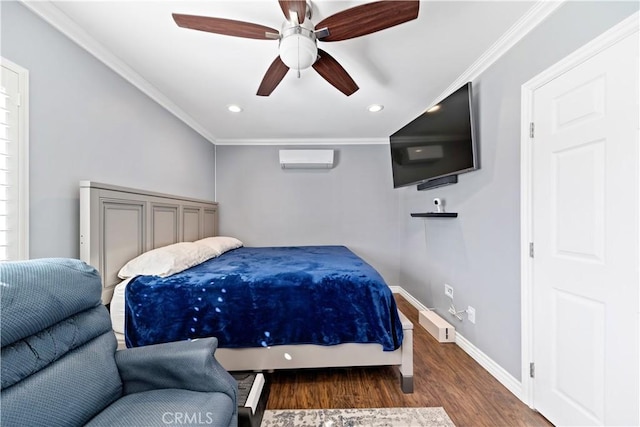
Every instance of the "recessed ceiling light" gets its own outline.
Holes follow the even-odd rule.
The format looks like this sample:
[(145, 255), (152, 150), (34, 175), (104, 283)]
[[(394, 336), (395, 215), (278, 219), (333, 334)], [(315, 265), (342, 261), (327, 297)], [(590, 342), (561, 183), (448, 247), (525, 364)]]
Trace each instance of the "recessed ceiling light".
[(227, 106), (228, 111), (235, 113), (238, 113), (243, 111), (243, 110), (240, 106), (233, 104)]
[(428, 113), (434, 112), (439, 110), (440, 109), (440, 105), (436, 105), (432, 107), (427, 110)]
[(373, 113), (376, 112), (383, 110), (384, 106), (379, 104), (373, 104), (367, 107), (368, 111)]

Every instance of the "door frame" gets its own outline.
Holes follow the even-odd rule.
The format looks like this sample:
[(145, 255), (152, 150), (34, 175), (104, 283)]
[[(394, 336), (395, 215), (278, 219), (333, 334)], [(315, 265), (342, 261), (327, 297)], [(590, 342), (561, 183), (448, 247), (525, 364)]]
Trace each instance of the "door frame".
[(521, 290), (521, 400), (535, 410), (533, 390), (533, 382), (530, 376), (530, 362), (533, 362), (533, 352), (534, 348), (533, 337), (533, 265), (529, 245), (533, 240), (533, 205), (532, 201), (533, 167), (532, 142), (534, 138), (530, 137), (530, 124), (534, 122), (533, 111), (533, 96), (535, 91), (562, 74), (570, 70), (627, 37), (640, 32), (640, 12), (636, 12), (576, 51), (523, 84), (521, 88), (521, 135), (520, 139), (521, 169)]

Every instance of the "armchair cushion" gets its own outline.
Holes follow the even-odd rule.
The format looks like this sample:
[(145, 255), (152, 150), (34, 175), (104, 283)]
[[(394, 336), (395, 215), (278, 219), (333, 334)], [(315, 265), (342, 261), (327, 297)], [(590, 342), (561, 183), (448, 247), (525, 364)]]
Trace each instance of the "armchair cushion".
[[(106, 340), (110, 340), (112, 334), (108, 320), (104, 316), (104, 307), (94, 307), (66, 319), (29, 337), (6, 346), (2, 347), (1, 382), (3, 389), (8, 387), (35, 373), (64, 356), (71, 351), (90, 341), (100, 334), (109, 334)], [(117, 375), (117, 369), (112, 371)], [(111, 366), (115, 368), (112, 362)]]
[(135, 426), (206, 425), (215, 427), (237, 425), (236, 404), (228, 395), (221, 393), (204, 393), (186, 390), (174, 389), (160, 389), (126, 395), (112, 404), (90, 421), (87, 425), (92, 427), (101, 426), (107, 427), (120, 426), (126, 427)]
[(100, 306), (101, 286), (100, 276), (94, 268), (77, 260), (57, 258), (35, 260), (11, 262), (3, 264), (0, 279), (2, 287), (2, 326), (1, 343), (2, 347), (34, 334), (54, 325), (70, 316), (92, 307)]
[(116, 361), (124, 386), (124, 394), (136, 393), (156, 389), (178, 388), (195, 391), (208, 392), (221, 392), (226, 394), (232, 399), (236, 400), (237, 390), (237, 384), (235, 380), (217, 361), (214, 356), (218, 341), (217, 338), (206, 338), (187, 341), (181, 341), (140, 347), (123, 350), (116, 352)]
[[(9, 387), (2, 389), (1, 403), (2, 409), (0, 422), (1, 426), (77, 426), (85, 423), (121, 396), (122, 388), (117, 369), (109, 350), (115, 351), (116, 343), (112, 334), (103, 334), (85, 345), (66, 354), (55, 362)], [(3, 358), (2, 362), (3, 370), (7, 364)]]

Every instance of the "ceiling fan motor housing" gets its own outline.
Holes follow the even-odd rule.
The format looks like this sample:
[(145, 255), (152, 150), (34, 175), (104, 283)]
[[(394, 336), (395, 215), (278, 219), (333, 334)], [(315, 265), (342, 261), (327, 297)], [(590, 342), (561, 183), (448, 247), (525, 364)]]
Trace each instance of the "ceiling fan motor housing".
[(317, 39), (315, 34), (313, 25), (309, 20), (305, 20), (301, 25), (291, 25), (287, 22), (282, 28), (279, 49), (279, 54), (282, 61), (285, 65), (291, 69), (300, 70), (311, 67), (317, 59)]

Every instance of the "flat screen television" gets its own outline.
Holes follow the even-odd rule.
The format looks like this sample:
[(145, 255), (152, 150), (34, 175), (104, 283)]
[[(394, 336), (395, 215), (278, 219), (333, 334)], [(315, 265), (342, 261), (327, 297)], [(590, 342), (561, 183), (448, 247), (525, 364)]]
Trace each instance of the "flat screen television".
[(473, 117), (471, 83), (468, 82), (443, 100), (390, 136), (393, 182), (394, 188), (417, 185), (419, 190), (427, 189), (457, 182), (457, 174), (479, 169)]

